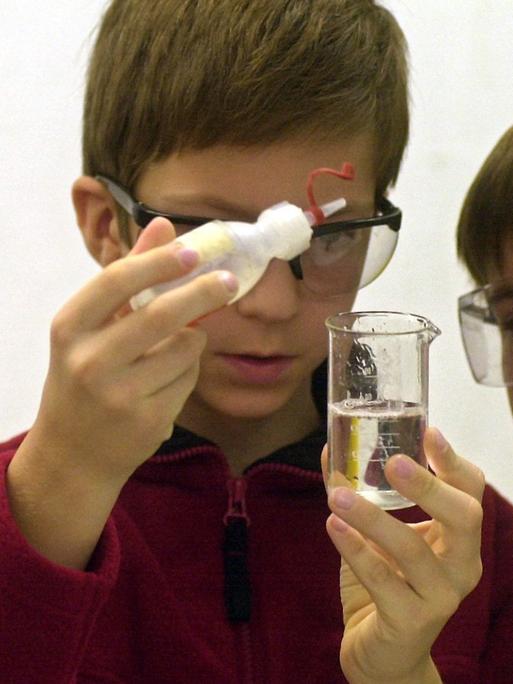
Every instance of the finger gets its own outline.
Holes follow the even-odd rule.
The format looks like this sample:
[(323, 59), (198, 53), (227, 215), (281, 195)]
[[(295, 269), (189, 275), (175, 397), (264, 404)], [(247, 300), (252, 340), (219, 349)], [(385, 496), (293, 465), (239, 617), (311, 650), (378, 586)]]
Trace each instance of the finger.
[(387, 464), (385, 468), (386, 477), (392, 486), (404, 496), (418, 504), (424, 511), (440, 524), (441, 551), (445, 557), (457, 559), (459, 566), (463, 562), (473, 563), (479, 556), (480, 550), (482, 517), (483, 513), (480, 502), (472, 495), (449, 484), (420, 466), (407, 456), (395, 455)]
[(173, 225), (170, 221), (162, 217), (157, 217), (150, 222), (145, 228), (141, 230), (137, 239), (136, 243), (129, 253), (132, 255), (137, 255), (154, 248), (158, 246), (162, 246), (170, 242), (175, 239), (176, 235)]
[[(434, 475), (407, 456), (401, 455), (394, 455), (386, 465), (385, 472), (388, 482), (404, 496), (416, 503), (429, 515), (446, 526), (460, 529), (463, 525), (469, 527), (468, 531), (480, 529), (482, 511), (480, 503), (475, 497)], [(457, 462), (463, 460), (453, 454)]]
[(114, 314), (136, 294), (155, 284), (172, 280), (188, 273), (197, 263), (198, 255), (191, 250), (182, 248), (179, 243), (173, 242), (136, 255), (129, 255), (110, 264), (98, 275), (86, 284), (61, 310), (58, 315), (59, 321), (69, 329), (79, 332), (95, 329), (112, 318)]
[(350, 625), (352, 616), (356, 616), (356, 620), (359, 621), (362, 615), (374, 609), (374, 603), (372, 598), (367, 590), (360, 580), (355, 574), (351, 566), (341, 553), (340, 576), (340, 596), (342, 604), (344, 624), (346, 627)]
[(164, 412), (168, 417), (168, 433), (171, 434), (174, 422), (181, 412), (185, 403), (194, 389), (197, 382), (199, 371), (199, 362), (188, 367), (184, 372), (169, 384), (148, 398), (147, 405), (150, 409), (151, 413), (155, 415), (162, 415)]
[[(176, 235), (174, 228), (170, 221), (161, 217), (157, 217), (148, 224), (145, 229), (141, 228), (135, 244), (130, 251), (129, 255), (137, 255), (155, 247), (164, 245), (175, 239)], [(133, 309), (128, 301), (118, 309), (115, 314), (116, 317), (122, 317), (131, 313)]]
[(107, 367), (126, 365), (135, 361), (146, 354), (157, 345), (193, 321), (227, 304), (233, 296), (237, 288), (237, 282), (234, 276), (228, 272), (220, 271), (199, 276), (192, 281), (174, 290), (162, 294), (147, 305), (116, 321), (97, 335), (95, 341), (87, 339), (87, 353), (96, 358)]
[(338, 487), (331, 492), (327, 502), (333, 512), (366, 538), (373, 542), (393, 559), (409, 583), (420, 596), (427, 597), (436, 582), (445, 583), (445, 577), (436, 557), (424, 539), (403, 523), (346, 487)]
[(367, 542), (361, 534), (336, 515), (332, 515), (328, 518), (326, 527), (330, 538), (345, 562), (359, 582), (363, 585), (378, 609), (382, 614), (391, 616), (397, 613), (397, 607), (400, 602), (403, 607), (408, 602), (415, 600), (415, 595), (401, 577), (394, 572), (384, 558), (374, 549)]
[(182, 328), (178, 333), (167, 339), (151, 354), (139, 360), (129, 368), (129, 379), (130, 385), (136, 387), (142, 396), (151, 396), (172, 383), (192, 366), (198, 362), (206, 342), (206, 334), (199, 329)]
[(328, 487), (328, 448), (327, 443), (322, 450), (321, 455), (321, 466), (324, 484), (327, 491)]
[(473, 464), (457, 455), (437, 428), (428, 428), (425, 434), (424, 447), (430, 466), (440, 479), (456, 488), (468, 493), (479, 501), (482, 500), (485, 484), (485, 479), (481, 470)]
[(144, 402), (139, 401), (137, 408), (137, 427), (139, 434), (147, 432), (151, 440), (149, 455), (155, 451), (162, 443), (172, 435), (175, 422), (197, 381), (199, 369), (199, 364), (197, 363), (191, 366), (171, 383), (150, 397), (145, 398)]

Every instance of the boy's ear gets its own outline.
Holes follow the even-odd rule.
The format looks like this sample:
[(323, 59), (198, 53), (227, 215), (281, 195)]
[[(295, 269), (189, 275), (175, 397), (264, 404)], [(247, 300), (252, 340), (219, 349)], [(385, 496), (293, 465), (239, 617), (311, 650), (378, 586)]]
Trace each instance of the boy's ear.
[(81, 176), (74, 183), (72, 187), (72, 198), (78, 225), (82, 233), (83, 238), (88, 250), (95, 260), (104, 267), (127, 253), (129, 249), (122, 240), (120, 234), (115, 201), (102, 183), (91, 176)]

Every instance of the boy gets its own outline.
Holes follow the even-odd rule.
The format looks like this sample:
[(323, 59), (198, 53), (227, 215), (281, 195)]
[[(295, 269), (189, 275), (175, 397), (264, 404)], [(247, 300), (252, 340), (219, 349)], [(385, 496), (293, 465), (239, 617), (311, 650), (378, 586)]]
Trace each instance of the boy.
[[(318, 458), (325, 440), (323, 364), (327, 353), (323, 320), (330, 314), (351, 307), (357, 288), (378, 275), (393, 252), (384, 193), (397, 176), (408, 132), (404, 37), (389, 13), (368, 0), (258, 0), (112, 0), (102, 22), (90, 65), (84, 115), (84, 175), (74, 183), (73, 198), (84, 241), (104, 270), (64, 306), (53, 321), (50, 366), (37, 419), (28, 435), (4, 445), (2, 459), (7, 475), (0, 515), (4, 553), (0, 565), (3, 594), (1, 671), (8, 682), (63, 682), (396, 682), (478, 681), (481, 671), (494, 672), (494, 631), (485, 617), (501, 607), (489, 590), (496, 559), (489, 549), (488, 578), (433, 643), (458, 604), (478, 583), (482, 477), (433, 431), (427, 435), (426, 449), (437, 478), (401, 456), (386, 467), (390, 483), (434, 517), (415, 529), (341, 489), (330, 501), (329, 534), (344, 557), (342, 596), (346, 629), (338, 662), (342, 628), (338, 598), (339, 558), (325, 535), (326, 498)], [(198, 256), (172, 239), (200, 217), (254, 220), (260, 211), (284, 199), (304, 207), (306, 176), (317, 167), (339, 168), (347, 160), (357, 171), (352, 182), (325, 176), (315, 185), (318, 203), (343, 195), (348, 199), (337, 238), (314, 243), (301, 257), (302, 278), (283, 261), (273, 260), (256, 287), (233, 305), (224, 307), (238, 287), (231, 273), (213, 273), (164, 295), (138, 311), (130, 311), (128, 300), (146, 287), (178, 277), (192, 268)], [(339, 277), (315, 278), (310, 267), (318, 250), (340, 255)], [(346, 278), (363, 244), (368, 248), (361, 278)], [(405, 522), (426, 520), (417, 508), (400, 515)], [(485, 532), (492, 549), (495, 542), (493, 516)], [(487, 489), (487, 509), (494, 511), (496, 496)], [(361, 218), (368, 218), (365, 233), (354, 229)]]
[[(510, 405), (513, 411), (513, 354), (511, 321), (513, 313), (513, 126), (505, 131), (486, 158), (471, 184), (463, 203), (457, 228), (457, 247), (458, 255), (478, 287), (458, 299), (461, 331), (468, 362), (476, 381), (489, 386), (506, 387)], [(504, 604), (513, 604), (513, 590), (507, 578), (512, 574), (512, 553), (496, 577), (496, 591), (502, 595)], [(509, 550), (513, 541), (513, 521), (505, 509), (499, 521), (502, 529), (500, 534), (504, 544)], [(503, 667), (505, 681), (513, 676), (509, 647), (497, 652), (497, 667)], [(496, 622), (502, 621), (503, 645), (513, 637), (513, 621), (504, 610)]]
[(479, 288), (459, 298), (461, 328), (469, 362), (477, 382), (493, 386), (507, 386), (510, 403), (513, 408), (513, 396), (511, 388), (513, 381), (513, 368), (511, 360), (511, 277), (513, 273), (513, 127), (503, 134), (486, 159), (471, 185), (462, 207), (457, 232), (458, 253)]

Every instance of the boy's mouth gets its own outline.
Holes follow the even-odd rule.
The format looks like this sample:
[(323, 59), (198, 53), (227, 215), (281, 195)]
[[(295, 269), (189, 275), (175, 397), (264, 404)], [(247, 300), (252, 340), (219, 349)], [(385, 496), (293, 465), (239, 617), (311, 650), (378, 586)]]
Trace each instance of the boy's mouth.
[(250, 383), (261, 384), (270, 383), (278, 380), (283, 373), (290, 367), (295, 357), (286, 355), (269, 355), (265, 356), (257, 354), (221, 354), (221, 357), (226, 361), (229, 366), (235, 370), (240, 379)]

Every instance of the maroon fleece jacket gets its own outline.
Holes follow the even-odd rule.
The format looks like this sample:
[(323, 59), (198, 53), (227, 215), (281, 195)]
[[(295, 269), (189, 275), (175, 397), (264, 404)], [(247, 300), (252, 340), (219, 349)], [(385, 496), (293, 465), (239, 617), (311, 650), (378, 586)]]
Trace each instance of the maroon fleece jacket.
[[(318, 462), (325, 436), (321, 431), (252, 465), (242, 478), (231, 478), (225, 457), (216, 446), (179, 429), (174, 438), (136, 472), (122, 492), (86, 572), (61, 568), (38, 555), (24, 540), (10, 514), (4, 483), (5, 469), (21, 438), (0, 446), (1, 495), (0, 500), (0, 681), (5, 684), (342, 684), (346, 681), (339, 669), (338, 652), (343, 629), (338, 585), (340, 560), (324, 529), (328, 510)], [(513, 507), (488, 486), (484, 495), (483, 574), (481, 582), (448, 623), (434, 646), (433, 656), (445, 684), (511, 684), (513, 680)], [(417, 507), (393, 514), (408, 522), (426, 519)]]

